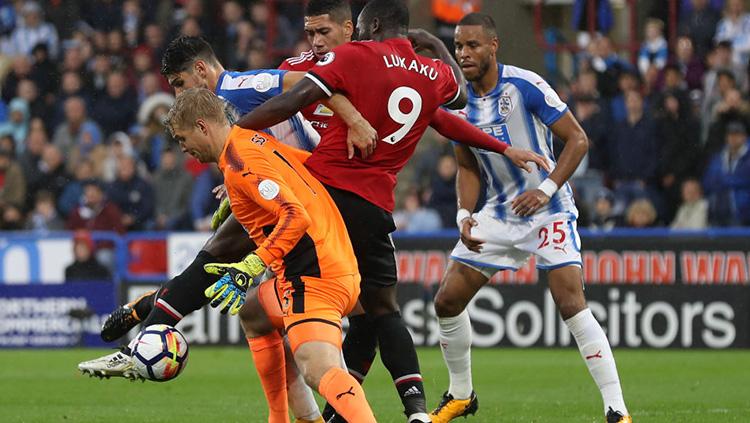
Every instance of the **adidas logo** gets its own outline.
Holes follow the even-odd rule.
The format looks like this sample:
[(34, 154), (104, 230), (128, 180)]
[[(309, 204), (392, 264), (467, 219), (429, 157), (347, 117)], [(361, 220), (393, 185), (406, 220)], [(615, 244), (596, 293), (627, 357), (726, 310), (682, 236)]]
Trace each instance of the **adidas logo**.
[(421, 393), (421, 391), (415, 386), (413, 386), (404, 392), (403, 397), (406, 397), (414, 395), (420, 395)]

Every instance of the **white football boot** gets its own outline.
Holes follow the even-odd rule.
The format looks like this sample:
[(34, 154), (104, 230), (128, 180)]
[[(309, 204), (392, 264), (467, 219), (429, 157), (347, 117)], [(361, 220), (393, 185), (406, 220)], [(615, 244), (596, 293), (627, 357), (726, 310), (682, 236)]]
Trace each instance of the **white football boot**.
[(146, 380), (135, 370), (130, 352), (130, 348), (124, 348), (121, 350), (96, 359), (79, 363), (78, 368), (84, 375), (88, 374), (91, 377), (99, 377), (100, 379), (113, 377), (124, 377), (132, 381), (139, 380)]

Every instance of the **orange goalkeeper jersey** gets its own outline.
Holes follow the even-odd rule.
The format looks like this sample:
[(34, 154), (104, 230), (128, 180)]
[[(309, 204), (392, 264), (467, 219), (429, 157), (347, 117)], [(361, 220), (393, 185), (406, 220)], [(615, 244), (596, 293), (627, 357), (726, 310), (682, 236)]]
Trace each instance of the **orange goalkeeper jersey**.
[(219, 160), (219, 167), (222, 173), (234, 216), (244, 227), (257, 246), (255, 253), (279, 276), (290, 279), (302, 276), (329, 278), (358, 274), (357, 263), (344, 222), (335, 204), (322, 184), (312, 176), (302, 163), (307, 159), (309, 153), (286, 146), (267, 134), (233, 126)]

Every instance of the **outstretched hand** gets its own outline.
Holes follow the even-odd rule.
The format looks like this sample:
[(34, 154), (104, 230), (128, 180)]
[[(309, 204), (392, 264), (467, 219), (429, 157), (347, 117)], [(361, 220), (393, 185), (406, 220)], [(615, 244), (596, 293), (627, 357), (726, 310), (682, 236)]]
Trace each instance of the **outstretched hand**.
[(528, 163), (534, 163), (541, 169), (543, 169), (548, 172), (552, 171), (545, 157), (529, 150), (521, 149), (510, 146), (507, 148), (503, 154), (516, 166), (530, 173), (532, 170)]

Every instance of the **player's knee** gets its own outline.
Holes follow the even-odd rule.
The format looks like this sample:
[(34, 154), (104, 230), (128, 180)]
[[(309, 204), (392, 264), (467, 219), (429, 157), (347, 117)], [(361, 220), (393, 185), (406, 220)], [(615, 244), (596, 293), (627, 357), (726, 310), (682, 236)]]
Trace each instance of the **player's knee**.
[(558, 305), (559, 312), (563, 320), (566, 320), (574, 316), (586, 308), (586, 304), (584, 300), (573, 297), (568, 297), (570, 298), (561, 299)]
[(461, 313), (465, 307), (461, 302), (444, 293), (444, 291), (439, 291), (434, 300), (434, 306), (437, 317), (454, 317)]
[(250, 304), (246, 303), (239, 311), (240, 322), (246, 337), (251, 338), (265, 335), (274, 330), (274, 328), (265, 316), (254, 307), (248, 306)]
[(369, 287), (363, 287), (360, 297), (360, 301), (366, 313), (372, 317), (395, 313), (399, 311), (399, 307), (396, 298), (395, 291), (395, 287)]

